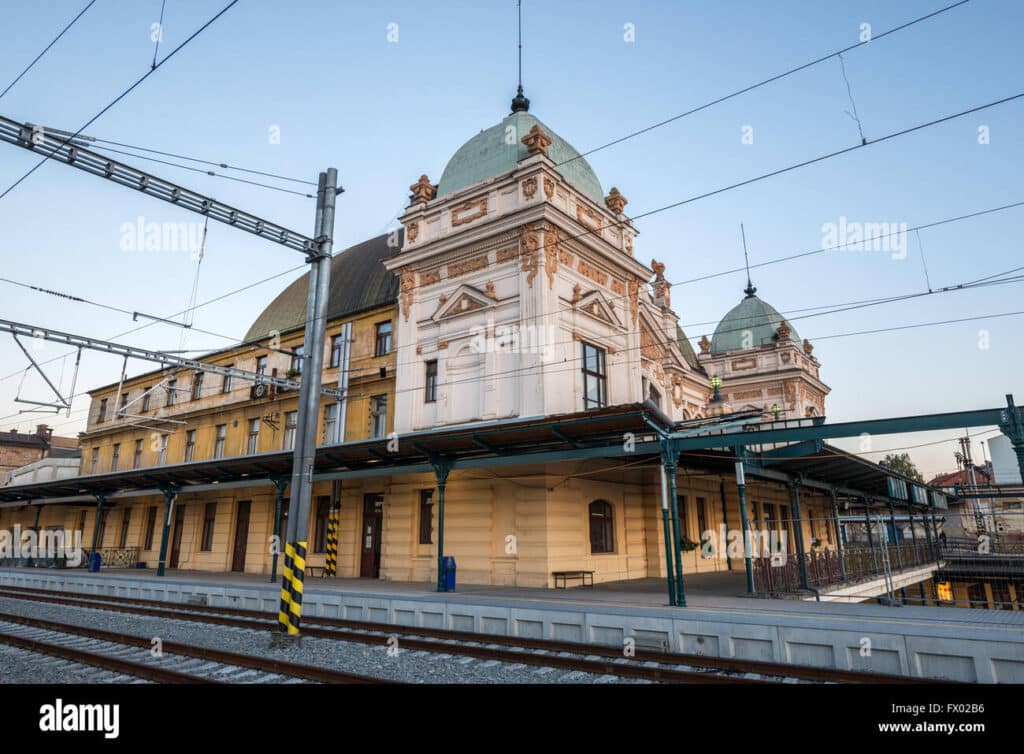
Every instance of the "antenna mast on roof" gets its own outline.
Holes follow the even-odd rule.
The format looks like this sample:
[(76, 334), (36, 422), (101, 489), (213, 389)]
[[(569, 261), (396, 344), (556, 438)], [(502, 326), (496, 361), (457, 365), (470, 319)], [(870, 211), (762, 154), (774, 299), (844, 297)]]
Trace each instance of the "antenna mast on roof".
[(518, 33), (518, 84), (517, 93), (512, 102), (511, 113), (520, 112), (527, 112), (529, 109), (529, 99), (525, 97), (522, 82), (522, 0), (518, 0), (517, 7)]
[(745, 232), (743, 224), (741, 222), (741, 232), (743, 244), (746, 271), (748, 280), (747, 287), (744, 291), (747, 297), (753, 297), (755, 294), (757, 289), (752, 285), (750, 273), (749, 261), (745, 236)]

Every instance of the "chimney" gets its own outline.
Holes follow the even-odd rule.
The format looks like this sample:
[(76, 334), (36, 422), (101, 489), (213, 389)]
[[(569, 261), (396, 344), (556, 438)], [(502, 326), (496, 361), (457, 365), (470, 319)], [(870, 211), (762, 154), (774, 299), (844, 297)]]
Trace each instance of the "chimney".
[(40, 437), (47, 441), (49, 441), (52, 435), (52, 430), (45, 424), (41, 424), (36, 426), (36, 434)]

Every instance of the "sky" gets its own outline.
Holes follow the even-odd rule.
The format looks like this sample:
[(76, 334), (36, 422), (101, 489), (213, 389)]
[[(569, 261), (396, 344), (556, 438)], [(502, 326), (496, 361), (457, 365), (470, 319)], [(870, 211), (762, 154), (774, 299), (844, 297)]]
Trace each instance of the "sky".
[[(1018, 172), (1024, 163), (1024, 98), (872, 145), (874, 139), (1022, 92), (1024, 4), (1002, 0), (972, 0), (964, 5), (810, 68), (587, 156), (606, 193), (614, 185), (628, 198), (627, 214), (642, 214), (860, 143), (862, 131), (868, 147), (638, 219), (637, 258), (666, 262), (674, 308), (693, 341), (708, 332), (743, 297), (743, 273), (688, 281), (743, 266), (742, 222), (752, 264), (824, 247), (829, 228), (912, 227), (1023, 201)], [(332, 165), (346, 191), (337, 200), (336, 251), (392, 228), (420, 174), (436, 182), (456, 148), (506, 115), (516, 86), (515, 2), (279, 2), (241, 0), (83, 132), (89, 136), (309, 181)], [(814, 307), (927, 292), (1019, 268), (1022, 207), (896, 236), (885, 249), (831, 251), (752, 270), (759, 296), (787, 315), (801, 338), (811, 339), (831, 393), (825, 405), (830, 422), (1003, 406), (1008, 392), (1024, 402), (1022, 315), (868, 334), (849, 333), (1022, 311), (1020, 281), (823, 314)], [(212, 223), (201, 266), (189, 249), (147, 251), (134, 245), (138, 223), (198, 223), (196, 215), (58, 164), (47, 163), (0, 200), (0, 318), (148, 348), (215, 350), (240, 339), (267, 303), (304, 269), (302, 254)], [(952, 0), (825, 2), (608, 2), (601, 0), (525, 1), (523, 77), (532, 112), (582, 153), (859, 41), (869, 24), (873, 36), (951, 4)], [(99, 0), (0, 101), (0, 116), (75, 132), (152, 66), (161, 0)], [(111, 155), (303, 233), (312, 233), (313, 200), (121, 155)], [(0, 40), (0, 92), (87, 3), (61, 1), (5, 4)], [(31, 413), (15, 397), (49, 401), (48, 389), (10, 337), (0, 335), (0, 428), (30, 430), (39, 422), (71, 435), (83, 430), (88, 395), (75, 398), (70, 417)], [(927, 476), (955, 468), (953, 431), (882, 437), (835, 443), (879, 461), (888, 449), (905, 448)], [(226, 0), (167, 0), (157, 59), (167, 55), (226, 4)], [(76, 392), (117, 381), (122, 360), (98, 353), (84, 354)], [(67, 393), (74, 365), (66, 347), (34, 340), (26, 345)], [(198, 270), (198, 303), (271, 279), (195, 310), (193, 330), (132, 318), (131, 311), (167, 318), (188, 308)], [(0, 142), (0, 194), (31, 168), (38, 157)], [(313, 187), (215, 168), (217, 172), (306, 192)], [(18, 283), (76, 296), (116, 310), (41, 293)], [(152, 365), (130, 362), (129, 374), (147, 372)], [(982, 442), (994, 434), (978, 428), (970, 432)]]

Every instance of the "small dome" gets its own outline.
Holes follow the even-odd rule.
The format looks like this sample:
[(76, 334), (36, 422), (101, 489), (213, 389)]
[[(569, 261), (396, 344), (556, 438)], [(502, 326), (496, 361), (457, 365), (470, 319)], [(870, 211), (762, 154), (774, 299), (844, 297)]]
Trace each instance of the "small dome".
[(511, 114), (498, 124), (480, 132), (456, 151), (449, 161), (440, 179), (437, 193), (438, 197), (457, 191), (484, 180), (512, 171), (520, 160), (527, 156), (527, 148), (520, 140), (528, 134), (534, 125), (538, 125), (552, 141), (546, 154), (557, 164), (556, 170), (572, 185), (597, 203), (603, 203), (604, 194), (599, 181), (591, 167), (570, 144), (528, 112), (518, 111)]
[[(712, 338), (711, 353), (719, 353), (774, 344), (777, 340), (777, 330), (780, 324), (787, 320), (773, 307), (750, 292), (740, 303), (727, 313), (716, 328)], [(799, 336), (791, 324), (787, 323), (791, 330), (790, 338), (799, 342)]]
[[(397, 245), (388, 245), (389, 234), (382, 235), (351, 247), (333, 256), (327, 308), (327, 321), (340, 317), (384, 305), (392, 304), (397, 300), (399, 284), (398, 278), (384, 267), (382, 261), (398, 255), (402, 242), (403, 230), (399, 230)], [(271, 302), (251, 326), (245, 337), (245, 342), (266, 338), (275, 330), (281, 334), (305, 325), (309, 272), (292, 283)]]

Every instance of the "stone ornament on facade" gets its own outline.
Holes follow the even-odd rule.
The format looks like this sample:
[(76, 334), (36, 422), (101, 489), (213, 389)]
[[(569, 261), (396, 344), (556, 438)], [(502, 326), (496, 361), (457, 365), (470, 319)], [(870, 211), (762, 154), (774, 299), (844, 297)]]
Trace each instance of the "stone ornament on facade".
[(538, 182), (536, 177), (531, 177), (524, 180), (522, 184), (523, 191), (527, 201), (531, 201), (537, 192)]
[(610, 189), (609, 195), (605, 197), (605, 204), (614, 214), (621, 214), (628, 201), (619, 191), (615, 186)]
[(486, 215), (488, 210), (488, 198), (485, 196), (479, 199), (468, 201), (457, 207), (452, 208), (451, 213), (451, 225), (454, 227), (472, 222)]
[(553, 179), (546, 177), (543, 180), (543, 187), (544, 193), (547, 199), (550, 200), (553, 198), (555, 189), (555, 183)]
[(671, 394), (673, 403), (678, 410), (684, 404), (684, 384), (683, 377), (677, 373), (673, 373), (672, 378)]
[(670, 308), (670, 293), (671, 285), (664, 277), (665, 265), (652, 259), (651, 265), (656, 274), (656, 278), (653, 284), (654, 298), (656, 303), (666, 308)]
[(628, 282), (629, 299), (632, 323), (636, 327), (639, 317), (639, 281), (636, 277)]
[(633, 256), (633, 237), (628, 233), (624, 233), (624, 243), (626, 252), (631, 256)]
[(792, 330), (786, 321), (782, 321), (777, 328), (778, 342), (784, 342), (790, 340)]
[(581, 285), (577, 283), (573, 288), (571, 303), (575, 304), (582, 299), (582, 290)]
[(802, 345), (804, 351), (807, 356), (812, 356), (814, 347), (810, 341), (804, 338)]
[(600, 215), (592, 210), (578, 203), (576, 210), (577, 221), (585, 227), (591, 230), (599, 230), (602, 224)]
[(560, 246), (561, 241), (559, 228), (551, 226), (545, 232), (544, 246), (545, 254), (545, 269), (549, 282), (549, 289), (553, 289), (554, 281), (557, 271), (559, 262)]
[(521, 247), (520, 252), (522, 263), (521, 267), (522, 271), (527, 272), (527, 283), (531, 287), (538, 270), (538, 259), (539, 239), (538, 230), (534, 224), (526, 224), (521, 228), (520, 235), (520, 243)]
[(700, 347), (701, 354), (709, 354), (712, 344), (711, 340), (706, 335), (703, 335), (698, 343), (699, 349)]
[(490, 280), (488, 280), (485, 287), (486, 289), (486, 296), (496, 301), (497, 297), (494, 283)]
[(403, 317), (408, 321), (413, 301), (413, 293), (416, 286), (416, 274), (411, 268), (404, 268), (400, 277), (400, 301)]
[(416, 242), (418, 235), (419, 226), (418, 222), (413, 222), (408, 225), (407, 230), (407, 234), (410, 242)]
[(536, 123), (530, 130), (528, 134), (520, 140), (527, 148), (528, 156), (532, 156), (539, 153), (547, 157), (547, 150), (552, 141)]
[(411, 194), (410, 199), (412, 203), (425, 203), (431, 201), (436, 197), (437, 189), (430, 181), (426, 175), (422, 175), (416, 184), (410, 185)]

